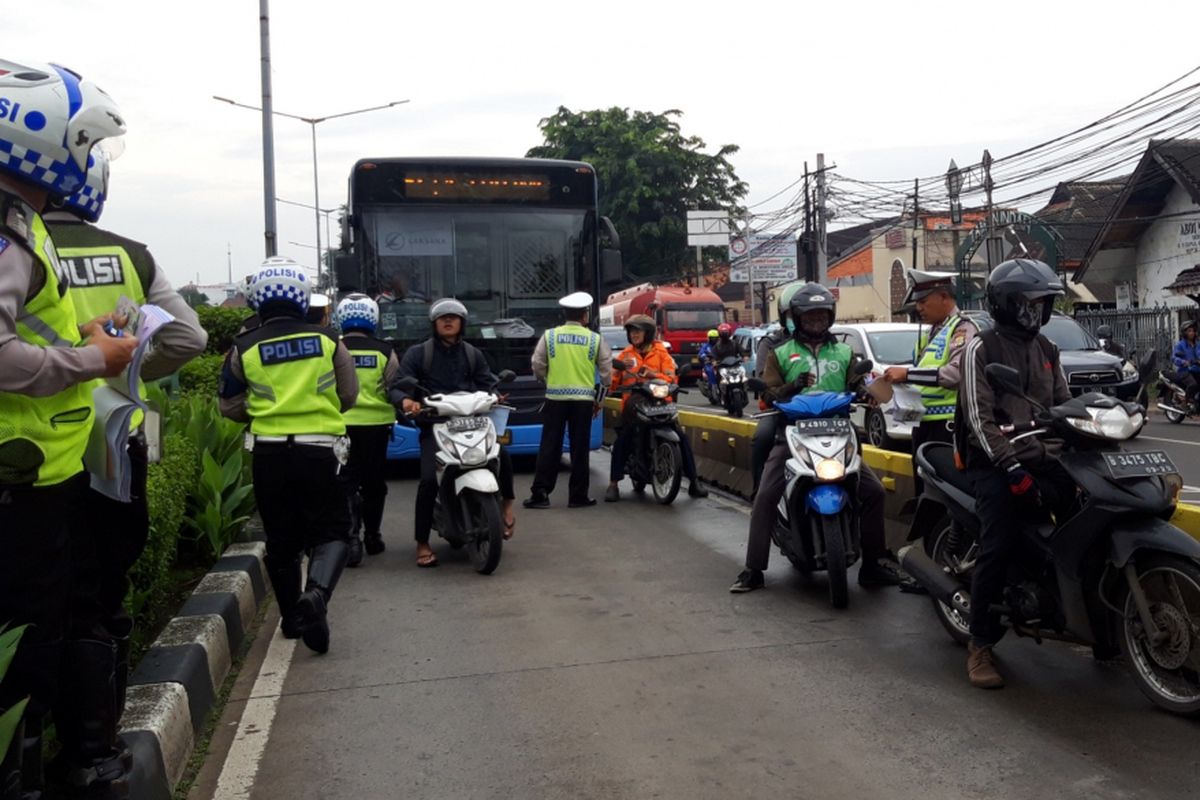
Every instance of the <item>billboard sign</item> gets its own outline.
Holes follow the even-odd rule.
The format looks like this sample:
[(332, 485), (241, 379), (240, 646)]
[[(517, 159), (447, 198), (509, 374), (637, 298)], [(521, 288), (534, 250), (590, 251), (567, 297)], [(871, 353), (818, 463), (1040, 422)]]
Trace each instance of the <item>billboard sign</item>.
[(749, 282), (752, 268), (754, 282), (778, 283), (798, 279), (797, 242), (792, 232), (778, 233), (754, 233), (746, 237), (737, 237), (729, 240), (730, 282)]

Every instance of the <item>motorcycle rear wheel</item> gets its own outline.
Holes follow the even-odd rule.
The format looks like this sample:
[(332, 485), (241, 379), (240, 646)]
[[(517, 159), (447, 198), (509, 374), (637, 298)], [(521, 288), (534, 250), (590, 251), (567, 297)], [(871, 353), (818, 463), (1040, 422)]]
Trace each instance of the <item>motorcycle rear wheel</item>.
[(462, 499), (464, 514), (469, 540), (467, 546), (474, 569), (480, 574), (489, 575), (498, 567), (502, 553), (504, 527), (498, 501), (495, 495), (465, 490)]
[[(935, 563), (944, 568), (948, 566), (951, 555), (961, 557), (971, 545), (971, 534), (961, 531), (954, 553), (950, 552), (952, 521), (947, 514), (933, 527), (934, 533), (932, 537), (926, 537), (926, 542), (933, 542), (927, 551), (930, 557)], [(964, 645), (970, 641), (970, 619), (959, 611), (936, 598), (932, 598), (935, 614), (949, 635), (958, 643)]]
[(1163, 409), (1164, 414), (1168, 422), (1175, 424), (1179, 424), (1183, 422), (1185, 418), (1185, 414), (1175, 411)]
[(845, 526), (846, 519), (843, 515), (827, 516), (813, 514), (813, 525), (818, 527), (825, 544), (830, 602), (833, 607), (839, 609), (847, 607), (849, 599), (848, 594), (848, 579), (847, 548)]
[(674, 442), (659, 440), (650, 453), (651, 463), (651, 488), (657, 503), (668, 505), (674, 501), (680, 489), (682, 474), (682, 461), (679, 445)]
[(1139, 558), (1136, 569), (1155, 623), (1167, 636), (1161, 644), (1154, 645), (1148, 639), (1132, 594), (1126, 586), (1122, 604), (1123, 616), (1120, 622), (1120, 645), (1140, 690), (1153, 704), (1174, 713), (1189, 716), (1200, 715), (1200, 634), (1196, 633), (1200, 620), (1200, 568), (1190, 561), (1174, 556), (1156, 554)]

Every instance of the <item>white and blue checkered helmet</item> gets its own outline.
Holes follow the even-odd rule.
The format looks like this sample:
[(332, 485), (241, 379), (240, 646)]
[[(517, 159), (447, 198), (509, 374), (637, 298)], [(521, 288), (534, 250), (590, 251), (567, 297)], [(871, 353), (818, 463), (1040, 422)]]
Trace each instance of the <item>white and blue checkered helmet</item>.
[(361, 330), (373, 334), (378, 326), (379, 318), (379, 305), (367, 295), (359, 293), (353, 293), (341, 300), (338, 305), (334, 317), (334, 324), (342, 331)]
[(121, 136), (126, 129), (123, 117), (114, 102), (95, 84), (62, 67), (45, 64), (22, 64), (0, 59), (0, 170), (60, 197), (69, 197), (84, 185), (89, 165), (89, 154), (96, 142)]
[(84, 185), (78, 190), (63, 201), (63, 208), (90, 222), (96, 223), (102, 214), (107, 195), (109, 175), (109, 156), (103, 148), (95, 147), (89, 156), (89, 166)]
[(251, 282), (248, 303), (255, 310), (261, 309), (264, 305), (277, 301), (284, 301), (294, 305), (302, 313), (307, 313), (311, 289), (311, 284), (304, 270), (292, 258), (273, 256), (265, 260)]

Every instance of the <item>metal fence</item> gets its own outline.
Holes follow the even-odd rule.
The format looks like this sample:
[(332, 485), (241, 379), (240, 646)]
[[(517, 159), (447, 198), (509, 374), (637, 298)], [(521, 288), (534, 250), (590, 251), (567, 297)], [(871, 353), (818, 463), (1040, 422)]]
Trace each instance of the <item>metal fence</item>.
[(1164, 306), (1121, 310), (1105, 309), (1077, 311), (1074, 318), (1084, 327), (1094, 334), (1096, 329), (1104, 323), (1112, 327), (1114, 340), (1125, 347), (1130, 354), (1138, 356), (1152, 349), (1158, 353), (1158, 363), (1160, 367), (1170, 364), (1171, 351), (1179, 338), (1179, 326), (1184, 320), (1197, 318), (1198, 314), (1195, 308), (1176, 309)]

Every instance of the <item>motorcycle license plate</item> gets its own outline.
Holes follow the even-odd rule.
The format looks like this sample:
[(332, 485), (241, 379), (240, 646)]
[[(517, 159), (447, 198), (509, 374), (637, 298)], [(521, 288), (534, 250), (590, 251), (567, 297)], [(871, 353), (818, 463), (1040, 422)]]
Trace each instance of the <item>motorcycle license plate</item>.
[(486, 427), (489, 420), (485, 417), (455, 417), (448, 421), (448, 430), (456, 432), (481, 430)]
[(1111, 476), (1116, 479), (1131, 478), (1178, 473), (1178, 469), (1165, 451), (1159, 450), (1148, 451), (1109, 453), (1104, 454), (1106, 465)]
[(810, 419), (797, 421), (792, 425), (801, 433), (807, 435), (817, 435), (821, 434), (832, 435), (840, 435), (849, 433), (851, 429), (851, 424), (849, 420), (844, 418), (823, 418), (821, 419)]

